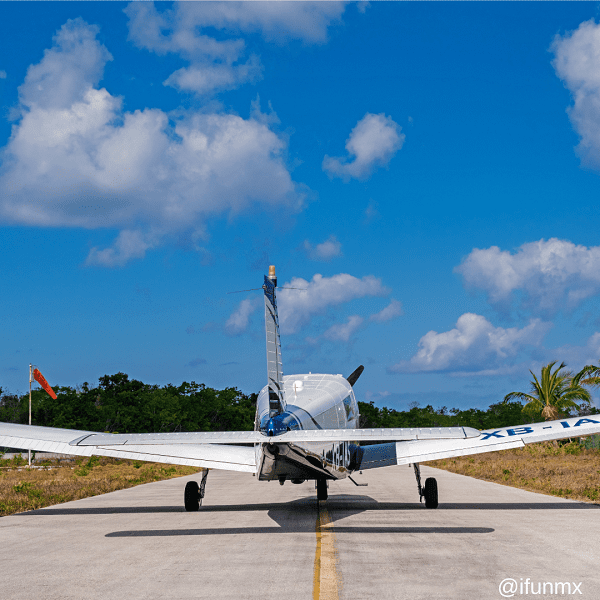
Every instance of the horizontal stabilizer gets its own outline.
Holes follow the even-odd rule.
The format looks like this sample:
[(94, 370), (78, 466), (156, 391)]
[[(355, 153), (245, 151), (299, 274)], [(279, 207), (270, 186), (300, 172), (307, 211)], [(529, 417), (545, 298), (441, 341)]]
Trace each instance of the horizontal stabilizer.
[(272, 443), (326, 442), (359, 441), (390, 441), (444, 439), (462, 439), (480, 436), (479, 430), (470, 428), (451, 427), (447, 428), (386, 428), (364, 429), (300, 430), (290, 431), (270, 438), (260, 431), (167, 433), (125, 434), (92, 434), (72, 439), (71, 444), (77, 446), (107, 446), (156, 444), (229, 444)]

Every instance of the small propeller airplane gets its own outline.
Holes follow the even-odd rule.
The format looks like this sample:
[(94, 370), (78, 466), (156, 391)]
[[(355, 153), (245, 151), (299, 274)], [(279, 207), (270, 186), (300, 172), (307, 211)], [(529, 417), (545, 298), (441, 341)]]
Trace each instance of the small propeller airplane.
[(278, 480), (282, 485), (288, 480), (295, 484), (315, 480), (317, 500), (327, 500), (329, 482), (347, 477), (358, 486), (352, 477), (353, 472), (395, 465), (413, 464), (420, 501), (424, 499), (426, 508), (438, 508), (438, 489), (436, 479), (429, 477), (422, 486), (419, 463), (432, 460), (522, 447), (531, 443), (600, 433), (600, 416), (572, 418), (484, 431), (466, 427), (404, 428), (359, 429), (359, 408), (352, 388), (365, 368), (361, 365), (349, 376), (322, 374), (283, 375), (276, 296), (277, 279), (273, 265), (263, 284), (264, 296), (268, 382), (258, 395), (254, 431), (111, 434), (5, 423), (0, 423), (0, 446), (83, 456), (101, 456), (203, 467), (201, 482), (189, 481), (184, 490), (184, 504), (187, 511), (197, 511), (202, 503), (209, 469), (222, 469), (253, 473), (261, 481)]

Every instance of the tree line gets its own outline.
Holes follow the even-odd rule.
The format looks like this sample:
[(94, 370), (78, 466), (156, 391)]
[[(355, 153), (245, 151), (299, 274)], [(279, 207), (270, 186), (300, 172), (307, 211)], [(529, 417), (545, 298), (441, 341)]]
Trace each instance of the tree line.
[[(253, 430), (257, 394), (246, 395), (235, 388), (217, 390), (195, 382), (184, 382), (178, 386), (170, 384), (163, 386), (151, 385), (129, 378), (127, 374), (119, 373), (101, 377), (97, 386), (91, 386), (86, 382), (76, 388), (58, 386), (53, 388), (58, 398), (52, 399), (43, 389), (32, 390), (32, 424), (36, 425), (81, 430), (131, 433), (196, 431)], [(3, 394), (0, 398), (0, 421), (24, 424), (28, 423), (29, 393), (23, 395)]]
[[(93, 387), (86, 382), (75, 388), (58, 386), (53, 388), (58, 398), (53, 399), (40, 389), (32, 390), (32, 424), (36, 425), (93, 431), (132, 433), (184, 431), (233, 431), (250, 430), (254, 428), (257, 394), (246, 395), (234, 387), (217, 390), (195, 382), (161, 386), (145, 384), (120, 373), (101, 377), (97, 386)], [(454, 408), (411, 405), (408, 410), (402, 411), (376, 406), (372, 403), (359, 402), (360, 427), (431, 427), (466, 426), (481, 429), (498, 428), (570, 416), (596, 414), (600, 412), (592, 406), (590, 394), (584, 386), (591, 387), (600, 385), (600, 368), (591, 365), (576, 374), (568, 373), (563, 363), (553, 371), (554, 362), (543, 367), (539, 380), (532, 372), (531, 392), (510, 392), (504, 399), (485, 410), (473, 408), (461, 410)], [(28, 423), (29, 394), (17, 395), (2, 392), (0, 387), (0, 421), (24, 424)]]

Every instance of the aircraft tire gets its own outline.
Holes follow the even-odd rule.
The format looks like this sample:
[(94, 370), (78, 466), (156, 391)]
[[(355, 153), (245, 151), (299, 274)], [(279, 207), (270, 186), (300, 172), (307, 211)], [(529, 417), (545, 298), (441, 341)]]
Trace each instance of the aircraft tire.
[(189, 512), (198, 511), (200, 504), (200, 495), (199, 486), (196, 481), (189, 481), (186, 485), (184, 493), (184, 502), (185, 510)]
[(438, 491), (437, 482), (435, 478), (427, 478), (425, 482), (424, 491), (425, 504), (426, 508), (434, 509), (438, 507)]
[(317, 492), (317, 497), (318, 501), (323, 500), (323, 501), (327, 500), (328, 494), (327, 484), (327, 480), (323, 478), (317, 480), (316, 486)]

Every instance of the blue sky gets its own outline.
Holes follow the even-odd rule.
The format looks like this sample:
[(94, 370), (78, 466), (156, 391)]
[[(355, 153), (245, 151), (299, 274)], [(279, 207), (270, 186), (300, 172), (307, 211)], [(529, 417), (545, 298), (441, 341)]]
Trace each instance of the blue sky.
[(37, 365), (52, 385), (77, 385), (120, 370), (144, 382), (161, 384), (195, 380), (217, 388), (234, 385), (245, 392), (258, 391), (267, 381), (261, 292), (226, 293), (260, 286), (270, 263), (276, 265), (280, 283), (307, 289), (279, 292), (284, 372), (333, 372), (348, 375), (361, 363), (367, 367), (356, 389), (358, 398), (403, 410), (412, 402), (452, 407), (487, 406), (514, 390), (527, 390), (530, 370), (557, 359), (575, 369), (600, 361), (600, 242), (597, 225), (600, 160), (600, 29), (597, 3), (202, 3), (0, 3), (0, 262), (2, 321), (0, 387), (25, 392), (29, 361)]

